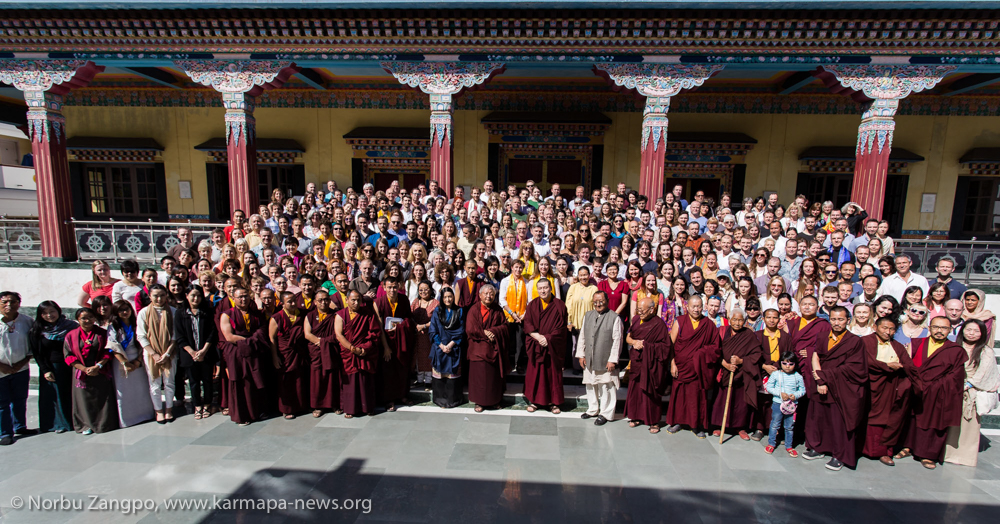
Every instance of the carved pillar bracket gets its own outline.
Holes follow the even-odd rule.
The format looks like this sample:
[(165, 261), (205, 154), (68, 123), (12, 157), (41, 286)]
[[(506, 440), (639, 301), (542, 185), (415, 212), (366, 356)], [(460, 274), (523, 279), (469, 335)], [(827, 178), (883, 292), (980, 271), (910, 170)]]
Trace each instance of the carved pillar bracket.
[(256, 208), (258, 188), (255, 145), (256, 127), (253, 113), (256, 103), (256, 97), (266, 90), (279, 87), (301, 69), (289, 61), (271, 60), (207, 60), (203, 61), (178, 61), (174, 63), (195, 82), (210, 87), (222, 94), (223, 105), (226, 110), (225, 119), (225, 135), (227, 146), (230, 189), (230, 213), (240, 208), (249, 214)]
[(451, 161), (453, 137), (452, 122), (453, 107), (452, 98), (464, 89), (481, 85), (494, 76), (503, 72), (506, 65), (500, 62), (382, 62), (381, 66), (401, 83), (419, 89), (429, 95), (431, 108), (430, 127), (431, 149), (431, 177), (445, 193), (450, 193), (452, 189)]
[(0, 60), (0, 82), (10, 84), (23, 93), (28, 109), (27, 115), (28, 135), (32, 144), (38, 200), (39, 220), (43, 257), (60, 260), (75, 260), (77, 255), (76, 242), (72, 225), (68, 223), (72, 214), (72, 187), (66, 150), (65, 119), (61, 112), (64, 95), (73, 89), (88, 85), (96, 74), (103, 71), (104, 67), (85, 60), (13, 60)]
[(932, 89), (948, 74), (956, 70), (956, 66), (867, 65), (823, 65), (822, 69), (833, 76), (840, 85), (863, 95), (869, 99), (862, 103), (862, 118), (857, 135), (855, 173), (851, 199), (866, 209), (872, 218), (881, 218), (884, 203), (887, 172), (895, 125), (894, 118), (901, 100), (913, 93)]
[(618, 88), (633, 90), (647, 99), (643, 114), (639, 189), (641, 194), (647, 195), (651, 204), (663, 195), (664, 164), (670, 99), (684, 89), (691, 89), (703, 85), (706, 80), (714, 74), (723, 69), (724, 65), (685, 65), (638, 63), (601, 63), (595, 65), (595, 73), (606, 78)]

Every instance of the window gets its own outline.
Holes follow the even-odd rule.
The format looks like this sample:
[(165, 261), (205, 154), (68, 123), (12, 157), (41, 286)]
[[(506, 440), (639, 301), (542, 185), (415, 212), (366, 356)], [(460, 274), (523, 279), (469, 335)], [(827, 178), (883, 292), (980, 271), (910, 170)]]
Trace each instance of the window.
[(951, 238), (962, 238), (995, 239), (1000, 229), (1000, 180), (982, 177), (959, 177), (956, 190), (956, 201), (953, 214)]
[(285, 200), (293, 195), (294, 185), (293, 170), (293, 166), (289, 165), (258, 165), (259, 204), (267, 204), (270, 200), (270, 196), (275, 188), (280, 188)]
[(88, 202), (87, 211), (90, 215), (102, 215), (144, 217), (158, 217), (160, 213), (155, 168), (150, 165), (105, 165), (87, 164), (84, 171), (88, 193), (87, 198)]

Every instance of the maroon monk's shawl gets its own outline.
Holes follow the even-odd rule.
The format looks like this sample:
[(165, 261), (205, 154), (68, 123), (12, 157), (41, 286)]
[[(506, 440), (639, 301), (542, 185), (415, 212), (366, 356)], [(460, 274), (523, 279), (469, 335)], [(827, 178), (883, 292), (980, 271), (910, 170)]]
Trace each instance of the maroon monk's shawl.
[(369, 306), (363, 306), (352, 320), (347, 307), (335, 313), (343, 319), (343, 336), (354, 346), (364, 351), (363, 355), (356, 355), (347, 348), (340, 346), (340, 353), (345, 371), (348, 375), (360, 372), (375, 373), (378, 356), (382, 354), (380, 338), (381, 328), (374, 310)]
[(827, 385), (828, 395), (814, 395), (811, 400), (822, 403), (835, 403), (840, 409), (847, 431), (853, 431), (863, 423), (866, 415), (865, 408), (867, 404), (866, 394), (868, 377), (868, 367), (865, 348), (861, 338), (847, 331), (833, 348), (827, 349), (828, 341), (818, 351), (821, 370), (817, 371), (819, 378), (818, 385)]
[(947, 341), (928, 358), (927, 354), (930, 338), (912, 339), (911, 345), (913, 352), (912, 360), (919, 370), (919, 394), (913, 403), (916, 428), (942, 431), (951, 426), (959, 426), (961, 421), (965, 373), (964, 364), (969, 356), (962, 346), (954, 342)]
[[(721, 332), (722, 361), (731, 362), (734, 355), (740, 357), (744, 362), (738, 367), (733, 379), (733, 389), (737, 392), (742, 391), (746, 405), (756, 408), (757, 404), (758, 391), (762, 385), (761, 370), (761, 343), (755, 332), (747, 327), (734, 334), (731, 328), (727, 326), (719, 328)], [(724, 367), (720, 369), (720, 384), (723, 388), (728, 387), (731, 372)]]

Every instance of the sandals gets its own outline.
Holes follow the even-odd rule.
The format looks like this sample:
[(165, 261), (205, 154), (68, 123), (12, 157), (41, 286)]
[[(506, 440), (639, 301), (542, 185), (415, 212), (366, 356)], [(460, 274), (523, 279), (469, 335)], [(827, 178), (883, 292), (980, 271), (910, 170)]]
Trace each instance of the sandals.
[(174, 421), (174, 417), (171, 409), (166, 409), (164, 415), (164, 421), (167, 423)]
[(903, 448), (901, 451), (896, 454), (893, 458), (897, 460), (903, 459), (912, 456), (912, 451), (908, 448)]
[(156, 423), (161, 425), (166, 424), (166, 421), (164, 417), (164, 413), (161, 411), (156, 411)]
[(200, 420), (204, 418), (205, 416), (205, 409), (200, 407), (196, 407), (198, 408), (195, 408), (193, 416), (195, 420)]
[(484, 409), (482, 406), (478, 405), (476, 405), (474, 409), (475, 412), (477, 413), (481, 413), (485, 410)]
[(527, 408), (526, 407), (526, 411), (530, 413), (534, 413), (538, 408), (537, 406), (533, 404), (529, 404)]
[(312, 411), (312, 415), (314, 418), (318, 418), (322, 416), (323, 412), (322, 410), (317, 410), (319, 409)]
[(223, 416), (229, 416), (229, 409), (227, 408), (223, 408), (222, 411)]
[(561, 412), (560, 408), (557, 406), (552, 406), (550, 410), (551, 413), (554, 414), (560, 414)]
[(631, 429), (643, 424), (639, 421), (635, 420), (631, 420), (628, 424)]
[(397, 411), (396, 407), (394, 403), (390, 403), (386, 408), (386, 411), (389, 412), (395, 412)]
[(352, 419), (353, 417), (353, 415), (349, 414), (345, 414), (344, 417), (346, 419)]
[(341, 409), (339, 409), (333, 412), (335, 413), (333, 414), (338, 415), (343, 415), (344, 413), (345, 412)]
[(649, 427), (649, 432), (652, 434), (656, 434), (660, 432), (660, 428), (658, 425), (654, 425)]
[(927, 459), (923, 459), (921, 460), (920, 461), (921, 465), (927, 469), (931, 470), (936, 469), (937, 465), (933, 460)]
[(293, 414), (285, 414), (284, 417), (285, 420), (291, 420), (296, 418), (297, 417)]

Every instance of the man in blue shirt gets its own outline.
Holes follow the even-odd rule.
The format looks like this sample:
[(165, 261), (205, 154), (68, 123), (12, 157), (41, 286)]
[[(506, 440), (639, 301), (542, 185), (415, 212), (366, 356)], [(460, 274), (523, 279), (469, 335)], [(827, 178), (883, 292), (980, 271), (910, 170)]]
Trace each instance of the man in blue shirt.
[(379, 239), (383, 238), (387, 241), (390, 248), (398, 246), (399, 238), (389, 232), (389, 223), (386, 216), (382, 215), (377, 217), (377, 232), (367, 237), (365, 241), (373, 246), (377, 243)]

